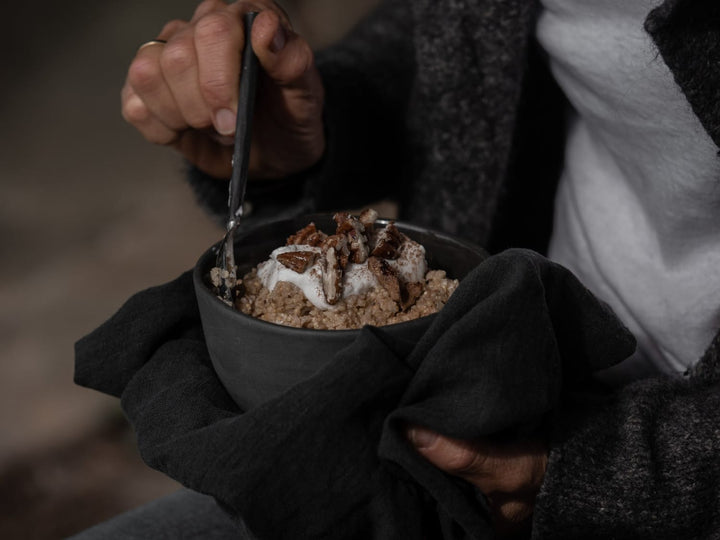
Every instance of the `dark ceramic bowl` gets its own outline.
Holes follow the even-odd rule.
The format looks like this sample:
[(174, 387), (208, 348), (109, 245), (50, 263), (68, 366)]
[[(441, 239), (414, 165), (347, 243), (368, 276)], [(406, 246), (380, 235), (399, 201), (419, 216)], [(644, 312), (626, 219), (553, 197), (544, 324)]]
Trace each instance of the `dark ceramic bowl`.
[[(230, 307), (217, 298), (209, 285), (208, 275), (216, 260), (218, 243), (203, 254), (194, 269), (194, 284), (207, 345), (214, 368), (225, 387), (240, 407), (246, 410), (278, 395), (285, 390), (309, 377), (331, 360), (336, 352), (350, 344), (358, 336), (359, 330), (321, 330), (303, 329), (278, 325), (251, 317)], [(267, 259), (274, 249), (285, 244), (286, 238), (312, 221), (324, 232), (334, 231), (335, 225), (331, 215), (318, 214), (272, 223), (236, 236), (235, 252), (239, 276), (243, 275), (254, 266)], [(401, 222), (396, 222), (397, 227), (415, 241), (425, 246), (429, 269), (445, 269), (449, 278), (461, 279), (488, 255), (481, 248), (446, 235)], [(417, 340), (433, 320), (434, 314), (416, 320), (385, 326), (386, 330), (399, 338)], [(378, 220), (379, 227), (385, 225), (388, 220)]]

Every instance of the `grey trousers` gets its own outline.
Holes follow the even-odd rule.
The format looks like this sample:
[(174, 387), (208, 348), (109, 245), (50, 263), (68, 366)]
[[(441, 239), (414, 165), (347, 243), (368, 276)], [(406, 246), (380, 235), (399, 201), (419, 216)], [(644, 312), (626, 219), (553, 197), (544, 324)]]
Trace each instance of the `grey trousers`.
[(164, 540), (185, 540), (196, 539), (219, 540), (255, 540), (243, 525), (234, 521), (218, 506), (213, 498), (185, 489), (179, 491), (117, 516), (71, 537), (71, 540), (143, 540), (147, 539)]

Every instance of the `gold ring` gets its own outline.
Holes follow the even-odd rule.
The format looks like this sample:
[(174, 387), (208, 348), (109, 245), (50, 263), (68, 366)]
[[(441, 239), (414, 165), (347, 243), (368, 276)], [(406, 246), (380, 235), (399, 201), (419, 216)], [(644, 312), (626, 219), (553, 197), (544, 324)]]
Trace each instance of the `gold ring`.
[(163, 45), (167, 43), (167, 41), (166, 40), (158, 39), (154, 39), (144, 43), (138, 48), (138, 52), (144, 48), (148, 47), (149, 46), (157, 44), (161, 44)]

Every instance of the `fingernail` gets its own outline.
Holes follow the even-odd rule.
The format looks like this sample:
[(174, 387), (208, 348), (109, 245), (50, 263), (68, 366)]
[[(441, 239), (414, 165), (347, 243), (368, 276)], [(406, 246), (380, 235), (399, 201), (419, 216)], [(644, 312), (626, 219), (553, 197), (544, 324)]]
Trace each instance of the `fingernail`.
[(286, 36), (285, 31), (281, 25), (279, 25), (270, 45), (270, 48), (273, 53), (279, 52), (285, 46), (286, 42)]
[(220, 109), (215, 116), (215, 129), (222, 135), (230, 135), (234, 134), (236, 126), (236, 115), (231, 109)]
[(432, 446), (437, 438), (437, 434), (429, 430), (422, 428), (415, 427), (410, 429), (409, 436), (410, 440), (416, 448), (428, 448)]

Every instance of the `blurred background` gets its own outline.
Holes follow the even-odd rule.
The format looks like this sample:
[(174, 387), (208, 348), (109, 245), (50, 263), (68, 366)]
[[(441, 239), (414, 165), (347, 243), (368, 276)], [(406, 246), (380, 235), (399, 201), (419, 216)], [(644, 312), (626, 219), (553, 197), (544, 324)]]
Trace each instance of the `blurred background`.
[[(137, 455), (134, 437), (123, 417), (117, 400), (73, 385), (73, 343), (109, 318), (133, 292), (171, 280), (193, 265), (198, 256), (223, 233), (196, 206), (182, 176), (182, 163), (172, 151), (145, 143), (120, 117), (119, 94), (129, 62), (140, 44), (156, 36), (166, 20), (190, 18), (199, 0), (108, 1), (110, 2), (13, 2), (6, 6), (0, 48), (4, 82), (0, 88), (0, 416), (0, 539), (60, 539), (127, 509), (177, 489), (179, 485), (145, 466)], [(338, 39), (379, 0), (283, 0), (297, 30), (305, 35), (317, 49)]]

